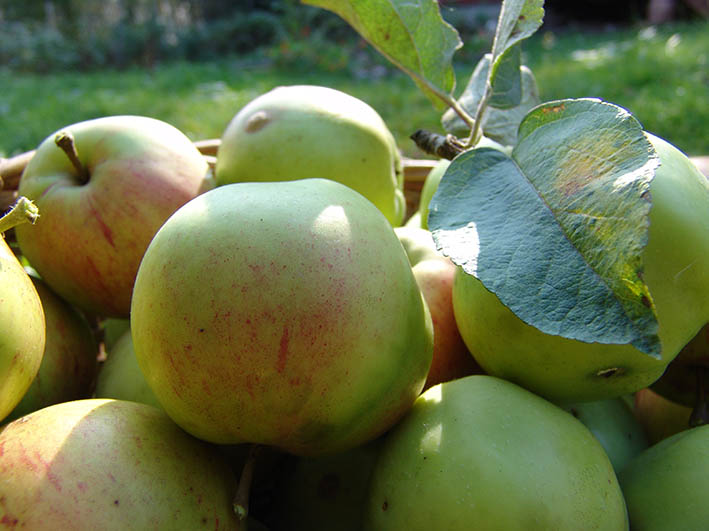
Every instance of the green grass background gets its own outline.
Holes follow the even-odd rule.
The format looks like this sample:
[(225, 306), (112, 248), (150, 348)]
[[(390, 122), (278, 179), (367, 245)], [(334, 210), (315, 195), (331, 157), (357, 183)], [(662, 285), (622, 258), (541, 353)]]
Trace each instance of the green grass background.
[[(325, 85), (345, 91), (366, 101), (378, 111), (389, 125), (405, 155), (413, 157), (425, 157), (407, 137), (418, 128), (440, 131), (440, 115), (408, 77), (392, 68), (383, 76), (355, 76), (347, 71), (320, 71), (312, 69), (277, 69), (242, 58), (231, 58), (200, 64), (178, 63), (159, 65), (151, 70), (72, 72), (46, 75), (26, 74), (0, 69), (0, 155), (9, 156), (34, 148), (41, 140), (61, 127), (86, 119), (113, 114), (138, 114), (156, 117), (175, 125), (194, 140), (219, 137), (234, 114), (251, 99), (278, 85), (305, 83)], [(538, 32), (524, 46), (524, 58), (536, 76), (543, 101), (571, 97), (598, 97), (626, 108), (634, 114), (646, 129), (669, 140), (690, 155), (709, 154), (709, 24), (705, 21), (609, 31)], [(463, 49), (455, 60), (459, 91), (465, 85), (480, 51)]]

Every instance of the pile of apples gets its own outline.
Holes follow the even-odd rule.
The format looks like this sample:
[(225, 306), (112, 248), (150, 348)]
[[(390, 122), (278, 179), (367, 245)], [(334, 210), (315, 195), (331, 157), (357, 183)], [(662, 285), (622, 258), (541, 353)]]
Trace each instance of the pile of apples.
[[(226, 129), (213, 160), (172, 125), (147, 117), (113, 116), (77, 123), (46, 137), (24, 168), (17, 190), (22, 199), (0, 225), (16, 246), (0, 246), (0, 527), (36, 529), (350, 529), (354, 530), (479, 529), (701, 529), (708, 524), (709, 428), (705, 424), (703, 375), (709, 350), (707, 268), (688, 270), (682, 288), (701, 303), (691, 312), (659, 316), (663, 339), (698, 335), (676, 355), (657, 360), (628, 346), (586, 344), (542, 333), (522, 323), (489, 292), (437, 250), (426, 223), (428, 205), (450, 161), (439, 161), (426, 178), (416, 212), (406, 212), (404, 161), (383, 119), (366, 102), (324, 86), (287, 86), (263, 94), (238, 111)], [(709, 183), (684, 155), (666, 142), (650, 136), (663, 162), (653, 182), (666, 232), (651, 228), (649, 250), (691, 228), (701, 233), (691, 241), (709, 241)], [(649, 273), (661, 301), (671, 282), (660, 265)]]

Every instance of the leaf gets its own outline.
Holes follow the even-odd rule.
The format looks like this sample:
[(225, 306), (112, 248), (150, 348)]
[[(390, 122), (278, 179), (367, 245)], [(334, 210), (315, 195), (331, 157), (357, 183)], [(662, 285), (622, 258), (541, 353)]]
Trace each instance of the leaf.
[[(519, 69), (521, 80), (521, 99), (518, 105), (510, 108), (502, 109), (489, 106), (483, 115), (481, 124), (484, 135), (504, 145), (513, 146), (517, 141), (517, 131), (520, 123), (526, 114), (534, 107), (540, 103), (540, 99), (536, 81), (530, 69), (523, 65)], [(484, 94), (488, 72), (491, 61), (491, 54), (486, 54), (478, 63), (458, 102), (469, 114), (475, 115), (479, 103)], [(444, 130), (451, 134), (462, 137), (468, 136), (470, 127), (450, 108), (443, 115), (441, 120)]]
[[(496, 34), (493, 42), (492, 57), (492, 62), (494, 66), (508, 49), (535, 33), (542, 23), (544, 15), (544, 0), (503, 0), (497, 25)], [(493, 68), (493, 76), (495, 72)]]
[(489, 102), (490, 106), (500, 109), (505, 109), (512, 108), (520, 104), (522, 96), (521, 67), (521, 47), (517, 45), (508, 49), (496, 64), (495, 73), (490, 75), (492, 91)]
[(451, 99), (455, 84), (455, 74), (452, 63), (452, 56), (462, 45), (458, 32), (441, 17), (437, 0), (301, 0), (306, 4), (317, 6), (334, 12), (346, 21), (365, 39), (392, 62), (409, 75), (438, 108), (443, 108), (445, 99)]
[(658, 358), (661, 350), (653, 301), (643, 278), (642, 252), (647, 242), (650, 206), (649, 187), (658, 163), (657, 155), (637, 122), (625, 109), (592, 98), (545, 103), (531, 111), (519, 127), (519, 140), (510, 157), (498, 150), (483, 148), (466, 151), (453, 160), (432, 199), (428, 223), (438, 248), (468, 273), (476, 277), (522, 320), (546, 333), (587, 342), (631, 344), (643, 352)]

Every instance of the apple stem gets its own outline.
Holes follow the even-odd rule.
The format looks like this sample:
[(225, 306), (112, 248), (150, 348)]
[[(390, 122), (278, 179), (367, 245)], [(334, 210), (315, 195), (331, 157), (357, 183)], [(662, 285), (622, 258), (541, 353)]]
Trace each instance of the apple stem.
[(248, 455), (243, 467), (234, 499), (233, 504), (233, 508), (240, 521), (245, 520), (248, 514), (250, 492), (253, 476), (253, 474), (257, 459), (262, 450), (262, 446), (257, 444), (251, 444)]
[(0, 218), (0, 234), (14, 227), (23, 223), (27, 223), (34, 224), (39, 217), (39, 211), (36, 205), (30, 200), (23, 196), (20, 196), (10, 210)]
[(89, 180), (89, 173), (85, 166), (80, 161), (72, 133), (68, 131), (61, 131), (54, 136), (55, 144), (63, 150), (71, 162), (78, 174), (81, 184), (86, 184)]
[(706, 376), (708, 369), (704, 367), (696, 367), (697, 389), (696, 402), (691, 414), (689, 422), (690, 427), (695, 427), (707, 424), (709, 423), (709, 410), (707, 400), (705, 385)]

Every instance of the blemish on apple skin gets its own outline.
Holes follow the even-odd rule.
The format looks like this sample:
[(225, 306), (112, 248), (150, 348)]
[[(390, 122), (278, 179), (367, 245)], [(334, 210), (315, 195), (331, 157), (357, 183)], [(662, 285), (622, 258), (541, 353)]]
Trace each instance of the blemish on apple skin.
[(257, 132), (263, 128), (270, 123), (271, 119), (269, 115), (264, 111), (259, 111), (254, 114), (250, 116), (245, 125), (245, 132), (249, 133), (253, 133)]
[(288, 327), (284, 327), (280, 340), (279, 344), (279, 348), (278, 359), (276, 368), (278, 373), (282, 373), (284, 371), (288, 355), (289, 333)]

